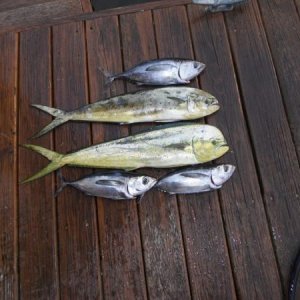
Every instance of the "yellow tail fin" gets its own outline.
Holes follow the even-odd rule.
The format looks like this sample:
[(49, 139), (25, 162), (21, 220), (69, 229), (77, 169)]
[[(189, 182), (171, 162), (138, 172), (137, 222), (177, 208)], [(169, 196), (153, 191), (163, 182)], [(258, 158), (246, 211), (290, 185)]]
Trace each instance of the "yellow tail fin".
[(58, 169), (65, 165), (65, 163), (61, 159), (65, 156), (64, 155), (47, 149), (39, 146), (28, 144), (26, 144), (22, 146), (28, 149), (30, 149), (44, 156), (49, 160), (51, 161), (46, 167), (34, 175), (28, 178), (21, 182), (22, 183), (27, 183), (39, 178), (40, 178)]

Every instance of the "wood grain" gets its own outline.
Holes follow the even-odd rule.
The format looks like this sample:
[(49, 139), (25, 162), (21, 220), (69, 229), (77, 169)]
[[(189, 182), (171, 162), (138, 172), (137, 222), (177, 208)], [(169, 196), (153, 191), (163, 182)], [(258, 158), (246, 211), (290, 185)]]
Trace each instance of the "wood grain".
[[(186, 251), (189, 275), (192, 294), (195, 299), (207, 299), (211, 298), (228, 299), (226, 298), (235, 299), (235, 293), (229, 258), (226, 243), (217, 193), (197, 195), (183, 195), (179, 196), (180, 214)], [(159, 57), (173, 57), (192, 58), (194, 56), (185, 7), (179, 7), (160, 10), (154, 12), (154, 17), (159, 53)], [(192, 82), (193, 87), (198, 87), (197, 80)], [(168, 39), (168, 43), (164, 42)]]
[[(19, 232), (20, 260), (19, 264), (20, 274), (20, 296), (24, 298), (39, 298), (52, 299), (58, 296), (57, 236), (56, 231), (56, 205), (53, 197), (54, 189), (54, 179), (51, 175), (33, 183), (19, 186)], [(51, 118), (47, 115), (39, 112), (29, 105), (35, 103), (51, 106), (52, 102), (51, 87), (51, 60), (50, 29), (43, 29), (20, 34), (20, 74), (19, 95), (19, 144), (27, 143), (29, 138), (40, 129), (42, 123), (50, 122)], [(48, 162), (43, 158), (25, 149), (20, 149), (19, 158), (20, 165), (19, 170), (19, 177), (23, 179), (38, 171)], [(48, 135), (39, 140), (39, 145), (48, 148), (52, 147), (51, 135)]]
[[(101, 246), (102, 268), (105, 298), (112, 299), (146, 299), (147, 295), (142, 254), (142, 250), (136, 205), (135, 201), (117, 201), (98, 199), (98, 211), (99, 227)], [(99, 67), (112, 73), (117, 73), (122, 71), (122, 63), (119, 26), (117, 17), (108, 17), (92, 21), (86, 22), (88, 53), (88, 60), (90, 84), (90, 95), (92, 102), (96, 100), (103, 99), (115, 95), (124, 93), (124, 85), (122, 81), (116, 81), (110, 87), (105, 85), (105, 78), (98, 68)], [(128, 135), (128, 126), (100, 124), (93, 124), (93, 142), (98, 143), (108, 140), (116, 139), (121, 136)]]
[(256, 1), (252, 1), (226, 17), (232, 49), (233, 52), (249, 126), (252, 141), (256, 157), (268, 217), (278, 260), (285, 293), (287, 292), (287, 285), (290, 269), (300, 245), (300, 225), (299, 221), (300, 207), (299, 195), (300, 171), (295, 149), (280, 92), (273, 64)]
[(260, 6), (269, 44), (276, 69), (282, 95), (285, 103), (285, 107), (288, 117), (289, 125), (291, 129), (296, 147), (298, 158), (300, 158), (300, 101), (294, 101), (300, 98), (299, 83), (300, 85), (300, 63), (298, 57), (300, 46), (300, 19), (293, 1), (277, 1), (269, 0), (267, 1), (261, 1)]
[(39, 3), (28, 6), (21, 6), (21, 7), (6, 11), (0, 11), (0, 33), (19, 28), (27, 28), (31, 26), (38, 25), (46, 24), (52, 21), (80, 14), (82, 13), (82, 8), (80, 0), (57, 0)]
[[(101, 297), (99, 246), (97, 227), (96, 208), (94, 199), (84, 195), (73, 189), (67, 187), (58, 197), (58, 203), (57, 207), (58, 215), (59, 250), (59, 263), (61, 287), (61, 298), (96, 298)], [(53, 57), (54, 67), (53, 71), (54, 85), (54, 102), (56, 107), (71, 110), (87, 103), (87, 81), (85, 44), (83, 23), (74, 23), (53, 28)], [(89, 146), (91, 142), (90, 127), (87, 123), (68, 123), (57, 129), (55, 133), (55, 145), (58, 152), (65, 153)], [(90, 171), (77, 168), (69, 168), (65, 170), (64, 175), (68, 180), (78, 178)]]
[(18, 258), (17, 223), (17, 127), (17, 108), (16, 93), (17, 89), (18, 45), (18, 35), (14, 33), (11, 33), (0, 36), (0, 108), (0, 189), (0, 268), (0, 299), (14, 299), (18, 298), (18, 281), (17, 262)]
[[(182, 239), (176, 197), (168, 197), (155, 191), (151, 191), (144, 196), (139, 206), (139, 212), (140, 222), (143, 244), (143, 253), (145, 262), (148, 291), (148, 295), (150, 299), (189, 299), (190, 293)], [(123, 55), (125, 70), (143, 61), (151, 59), (157, 58), (156, 44), (153, 26), (148, 25), (153, 23), (152, 19), (152, 15), (150, 11), (133, 14), (124, 15), (120, 16), (121, 33), (123, 48)], [(155, 124), (139, 124), (131, 126), (131, 133), (136, 133)], [(147, 170), (149, 174), (157, 178), (163, 174), (163, 171), (151, 170)], [(128, 84), (128, 91), (136, 91), (138, 88), (134, 85)]]
[(203, 16), (201, 9), (189, 6), (188, 10), (189, 14), (196, 58), (201, 59), (207, 64), (207, 70), (201, 78), (202, 87), (217, 97), (221, 106), (220, 111), (208, 118), (210, 124), (214, 125), (222, 130), (232, 150), (229, 154), (218, 160), (223, 163), (231, 163), (237, 167), (232, 179), (220, 190), (220, 197), (228, 244), (230, 251), (238, 297), (245, 299), (280, 299), (281, 294), (280, 281), (263, 202), (250, 143), (236, 80), (233, 63), (230, 52), (230, 48), (222, 15), (210, 16)]

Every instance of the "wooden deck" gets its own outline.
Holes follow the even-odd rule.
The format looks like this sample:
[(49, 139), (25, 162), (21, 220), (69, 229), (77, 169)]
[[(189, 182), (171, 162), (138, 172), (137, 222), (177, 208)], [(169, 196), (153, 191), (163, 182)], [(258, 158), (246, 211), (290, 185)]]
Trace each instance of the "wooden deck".
[[(281, 299), (287, 295), (287, 285), (291, 266), (300, 247), (300, 174), (299, 164), (300, 146), (300, 37), (299, 0), (252, 0), (247, 4), (227, 14), (205, 15), (198, 5), (182, 5), (127, 14), (114, 15), (30, 30), (18, 33), (12, 32), (0, 35), (0, 299), (258, 299)], [(139, 205), (134, 201), (117, 202), (86, 197), (79, 192), (68, 188), (56, 199), (52, 197), (58, 180), (53, 174), (29, 184), (19, 186), (18, 182), (46, 165), (47, 161), (38, 155), (18, 146), (49, 122), (51, 117), (30, 107), (30, 102), (70, 109), (113, 95), (136, 90), (136, 86), (118, 80), (110, 87), (105, 86), (103, 76), (98, 70), (99, 66), (112, 72), (119, 72), (141, 61), (159, 57), (179, 57), (194, 58), (207, 64), (206, 72), (191, 86), (200, 87), (216, 96), (221, 104), (221, 110), (204, 121), (222, 129), (232, 151), (217, 161), (235, 164), (238, 170), (221, 191), (208, 194), (176, 197), (154, 192), (147, 194)], [(122, 126), (98, 124), (69, 123), (33, 142), (63, 153), (136, 132), (149, 125)], [(73, 179), (92, 171), (75, 168), (63, 168), (65, 178)], [(151, 171), (158, 176), (163, 172)]]

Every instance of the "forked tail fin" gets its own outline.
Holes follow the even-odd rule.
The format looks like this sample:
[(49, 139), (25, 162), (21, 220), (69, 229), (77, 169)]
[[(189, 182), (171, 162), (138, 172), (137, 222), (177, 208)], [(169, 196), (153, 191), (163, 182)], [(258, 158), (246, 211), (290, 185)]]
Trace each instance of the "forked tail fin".
[(62, 159), (64, 155), (47, 149), (39, 146), (28, 144), (22, 145), (22, 146), (28, 149), (30, 149), (42, 155), (51, 161), (46, 167), (34, 175), (28, 178), (21, 182), (22, 183), (27, 183), (39, 178), (40, 178), (58, 169), (65, 165), (65, 161), (64, 163)]
[(45, 127), (39, 132), (30, 138), (32, 139), (37, 138), (43, 135), (62, 124), (66, 122), (70, 119), (66, 113), (62, 110), (45, 106), (36, 104), (32, 104), (32, 106), (49, 114), (55, 117), (55, 119), (49, 124)]
[(106, 71), (100, 67), (98, 67), (99, 71), (102, 73), (105, 78), (105, 85), (110, 85), (118, 76), (119, 75), (114, 75)]
[(65, 187), (69, 184), (62, 175), (62, 173), (60, 169), (57, 173), (58, 177), (58, 180), (61, 182), (59, 183), (60, 185), (56, 191), (54, 195), (55, 199), (58, 195), (59, 194), (60, 194)]

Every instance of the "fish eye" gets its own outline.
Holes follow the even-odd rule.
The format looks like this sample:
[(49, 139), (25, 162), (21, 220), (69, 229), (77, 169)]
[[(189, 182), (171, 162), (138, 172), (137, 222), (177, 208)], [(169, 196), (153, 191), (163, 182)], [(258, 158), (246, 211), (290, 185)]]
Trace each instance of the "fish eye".
[(145, 176), (142, 181), (142, 182), (145, 186), (148, 182), (148, 180)]
[(224, 167), (224, 171), (226, 172), (230, 169), (229, 168), (226, 164)]
[(215, 140), (213, 140), (212, 143), (214, 146), (217, 145), (217, 141)]
[(194, 68), (198, 68), (198, 63), (196, 62), (194, 62)]

